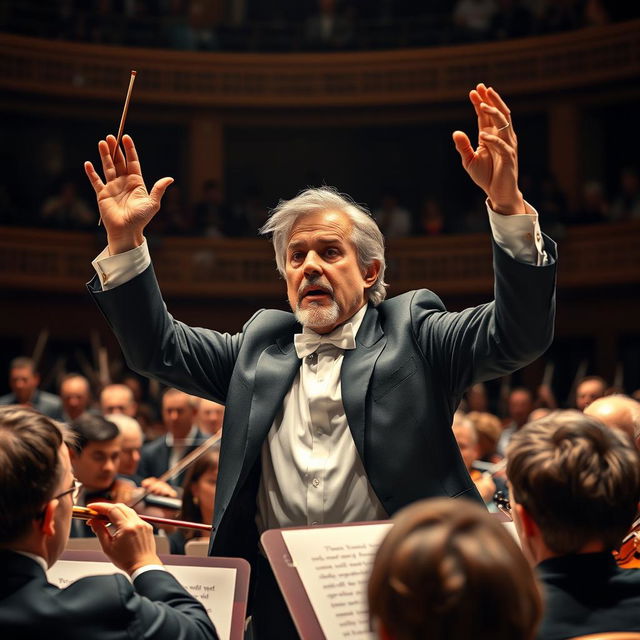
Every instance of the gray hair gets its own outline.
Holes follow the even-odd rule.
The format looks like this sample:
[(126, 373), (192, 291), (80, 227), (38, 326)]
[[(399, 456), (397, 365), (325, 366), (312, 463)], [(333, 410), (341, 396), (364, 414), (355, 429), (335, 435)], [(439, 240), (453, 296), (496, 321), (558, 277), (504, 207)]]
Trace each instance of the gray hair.
[(273, 211), (265, 224), (259, 231), (262, 235), (271, 235), (275, 253), (277, 267), (280, 274), (285, 277), (286, 250), (288, 238), (295, 223), (299, 217), (329, 210), (341, 211), (349, 217), (353, 224), (351, 240), (355, 246), (359, 266), (363, 269), (367, 269), (375, 259), (381, 264), (377, 280), (367, 291), (368, 299), (373, 305), (377, 305), (385, 299), (387, 285), (384, 281), (386, 265), (384, 253), (384, 238), (375, 221), (367, 210), (353, 201), (349, 196), (339, 193), (335, 188), (324, 186), (323, 187), (306, 189), (290, 200), (281, 200)]

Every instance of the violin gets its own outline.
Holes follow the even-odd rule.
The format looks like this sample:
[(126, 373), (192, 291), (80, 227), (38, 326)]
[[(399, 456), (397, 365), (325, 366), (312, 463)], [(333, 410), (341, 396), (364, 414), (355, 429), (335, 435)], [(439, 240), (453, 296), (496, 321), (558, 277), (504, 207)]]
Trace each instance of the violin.
[(613, 551), (613, 554), (619, 567), (626, 569), (635, 569), (640, 568), (640, 517), (634, 521), (629, 533), (624, 537), (618, 550)]

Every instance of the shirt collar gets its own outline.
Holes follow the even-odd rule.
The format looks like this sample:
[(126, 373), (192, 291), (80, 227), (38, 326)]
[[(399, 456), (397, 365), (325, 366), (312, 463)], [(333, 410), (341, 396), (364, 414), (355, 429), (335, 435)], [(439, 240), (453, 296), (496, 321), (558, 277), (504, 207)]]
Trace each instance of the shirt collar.
[(22, 555), (31, 559), (41, 566), (42, 570), (46, 572), (48, 568), (46, 560), (41, 556), (28, 552), (20, 550), (11, 550), (15, 553)]

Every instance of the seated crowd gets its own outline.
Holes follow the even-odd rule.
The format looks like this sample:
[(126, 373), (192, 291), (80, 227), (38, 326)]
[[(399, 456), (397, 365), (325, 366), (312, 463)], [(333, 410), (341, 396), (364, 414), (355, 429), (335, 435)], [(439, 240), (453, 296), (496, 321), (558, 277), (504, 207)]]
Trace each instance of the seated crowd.
[[(391, 640), (422, 638), (566, 639), (600, 631), (640, 631), (640, 570), (628, 566), (640, 566), (631, 530), (637, 517), (640, 494), (640, 403), (632, 397), (610, 392), (604, 379), (591, 375), (575, 385), (575, 409), (558, 411), (549, 389), (541, 389), (536, 396), (522, 387), (509, 392), (504, 419), (487, 412), (484, 388), (470, 388), (451, 426), (464, 461), (488, 509), (464, 501), (444, 499), (425, 500), (407, 507), (392, 518), (395, 525), (379, 548), (369, 583), (370, 615), (380, 638)], [(4, 513), (16, 508), (13, 484), (23, 481), (10, 469), (22, 455), (21, 467), (38, 464), (16, 442), (47, 448), (47, 465), (40, 464), (38, 474), (49, 470), (50, 477), (24, 495), (24, 507), (0, 527), (0, 552), (18, 567), (23, 556), (44, 558), (44, 564), (53, 565), (70, 537), (96, 536), (110, 558), (133, 577), (130, 615), (146, 617), (156, 613), (137, 601), (146, 589), (138, 567), (157, 564), (150, 526), (137, 519), (136, 512), (211, 524), (213, 514), (224, 406), (169, 388), (160, 397), (160, 421), (152, 420), (136, 384), (108, 384), (93, 404), (90, 380), (74, 372), (61, 377), (58, 396), (41, 391), (34, 361), (21, 356), (11, 362), (9, 376), (11, 393), (1, 398), (0, 423), (0, 472), (7, 475), (0, 485)], [(62, 500), (71, 492), (74, 505), (94, 507), (110, 519), (131, 526), (144, 540), (142, 558), (127, 556), (124, 550), (113, 548), (103, 522), (72, 519)], [(167, 528), (155, 533), (169, 537), (171, 553), (184, 553), (191, 540), (207, 540), (207, 532)], [(13, 625), (5, 608), (6, 593), (0, 597), (0, 630)], [(200, 625), (199, 613), (175, 610), (171, 616), (196, 616), (186, 624)], [(180, 461), (200, 447), (202, 454), (185, 469)], [(501, 520), (513, 518), (519, 544)], [(172, 607), (156, 595), (152, 607)]]

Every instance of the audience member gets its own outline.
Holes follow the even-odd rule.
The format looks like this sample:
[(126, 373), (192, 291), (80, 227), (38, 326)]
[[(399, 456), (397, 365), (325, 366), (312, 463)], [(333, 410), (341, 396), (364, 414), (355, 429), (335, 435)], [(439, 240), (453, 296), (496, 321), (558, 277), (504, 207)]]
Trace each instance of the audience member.
[(627, 435), (637, 446), (640, 442), (638, 439), (640, 436), (640, 402), (623, 395), (610, 395), (595, 400), (584, 409), (585, 414), (596, 418), (609, 427), (618, 429)]
[(224, 416), (225, 406), (208, 399), (200, 399), (196, 417), (196, 422), (201, 432), (209, 436), (215, 435), (221, 432)]
[(46, 225), (66, 230), (81, 229), (88, 229), (97, 223), (95, 213), (86, 201), (79, 196), (77, 184), (71, 180), (65, 180), (60, 184), (58, 193), (46, 199), (41, 210), (41, 220)]
[(195, 233), (209, 237), (222, 237), (227, 235), (225, 224), (227, 223), (228, 213), (227, 208), (225, 204), (220, 185), (217, 180), (207, 180), (203, 185), (203, 194), (202, 198), (195, 206), (194, 211)]
[(539, 590), (533, 574), (517, 544), (501, 523), (480, 506), (469, 501), (438, 498), (417, 502), (398, 512), (393, 519), (394, 525), (383, 541), (376, 555), (368, 587), (369, 608), (373, 624), (382, 640), (416, 640), (424, 638), (431, 640), (531, 640), (535, 635), (542, 608)]
[(497, 10), (496, 2), (493, 0), (457, 0), (453, 12), (453, 22), (458, 38), (464, 41), (468, 41), (475, 42), (484, 40), (489, 36), (493, 18)]
[[(166, 434), (143, 446), (139, 469), (139, 473), (145, 478), (158, 478), (185, 456), (196, 448), (206, 439), (195, 423), (198, 399), (176, 389), (170, 388), (165, 391), (162, 400), (162, 415), (164, 424), (167, 430)], [(175, 487), (181, 485), (185, 474), (182, 472), (168, 481)]]
[(580, 411), (584, 411), (593, 401), (604, 396), (607, 385), (606, 381), (599, 376), (588, 376), (581, 379), (576, 386), (575, 399), (576, 408)]
[(404, 237), (411, 235), (412, 229), (412, 218), (411, 214), (406, 208), (401, 205), (398, 195), (393, 191), (387, 191), (382, 195), (380, 206), (372, 213), (384, 236), (389, 239)]
[(58, 396), (39, 389), (40, 377), (36, 370), (36, 366), (33, 360), (27, 357), (17, 357), (11, 361), (9, 369), (9, 385), (12, 392), (0, 397), (0, 405), (9, 405), (18, 404), (32, 407), (44, 414), (56, 420), (62, 420), (62, 401)]
[(601, 182), (593, 180), (585, 183), (582, 188), (582, 194), (578, 208), (572, 217), (573, 222), (581, 224), (596, 224), (606, 222), (610, 213), (610, 206), (605, 193), (604, 187)]
[(499, 439), (497, 451), (500, 455), (504, 456), (509, 441), (513, 434), (521, 428), (527, 421), (528, 417), (533, 409), (533, 395), (528, 389), (521, 387), (512, 390), (509, 395), (507, 403), (508, 420)]
[(347, 14), (341, 11), (336, 0), (316, 0), (317, 11), (308, 17), (305, 24), (305, 43), (309, 48), (318, 49), (344, 49), (351, 43), (353, 35), (353, 26)]
[(0, 626), (3, 638), (40, 638), (44, 636), (74, 640), (141, 637), (142, 633), (151, 640), (167, 640), (178, 637), (188, 640), (212, 640), (218, 637), (205, 610), (163, 567), (156, 551), (151, 527), (124, 505), (92, 504), (92, 508), (108, 518), (116, 535), (110, 534), (103, 522), (93, 521), (92, 525), (108, 558), (132, 580), (118, 574), (83, 578), (62, 589), (47, 581), (46, 570), (55, 564), (65, 547), (69, 534), (76, 488), (68, 451), (60, 425), (34, 410), (20, 407), (2, 407), (0, 411), (0, 560), (3, 576), (0, 588)]
[(91, 393), (90, 384), (87, 378), (77, 373), (70, 373), (64, 376), (60, 384), (60, 397), (62, 402), (63, 412), (63, 421), (68, 422), (73, 421), (85, 412), (89, 410), (91, 403)]
[[(217, 483), (219, 453), (215, 448), (200, 456), (186, 474), (183, 486), (182, 508), (178, 517), (183, 520), (193, 522), (199, 522), (209, 524), (213, 522), (214, 503)], [(187, 541), (194, 539), (205, 539), (209, 537), (203, 532), (193, 529), (180, 529), (170, 535), (171, 553), (178, 554), (184, 554), (184, 546)]]
[(635, 167), (626, 167), (621, 171), (620, 178), (620, 187), (616, 196), (614, 197), (610, 211), (610, 218), (615, 221), (636, 220), (640, 220), (640, 178), (638, 171)]
[(507, 450), (508, 466), (512, 511), (524, 553), (537, 570), (545, 591), (545, 610), (538, 638), (546, 640), (558, 640), (602, 632), (625, 631), (640, 631), (640, 569), (619, 569), (612, 554), (634, 521), (640, 496), (640, 455), (626, 437), (591, 417), (574, 410), (555, 412), (526, 426), (513, 436)]
[(446, 226), (446, 219), (440, 203), (434, 196), (426, 196), (422, 202), (418, 224), (418, 234), (422, 235), (433, 236), (441, 235), (447, 231)]

